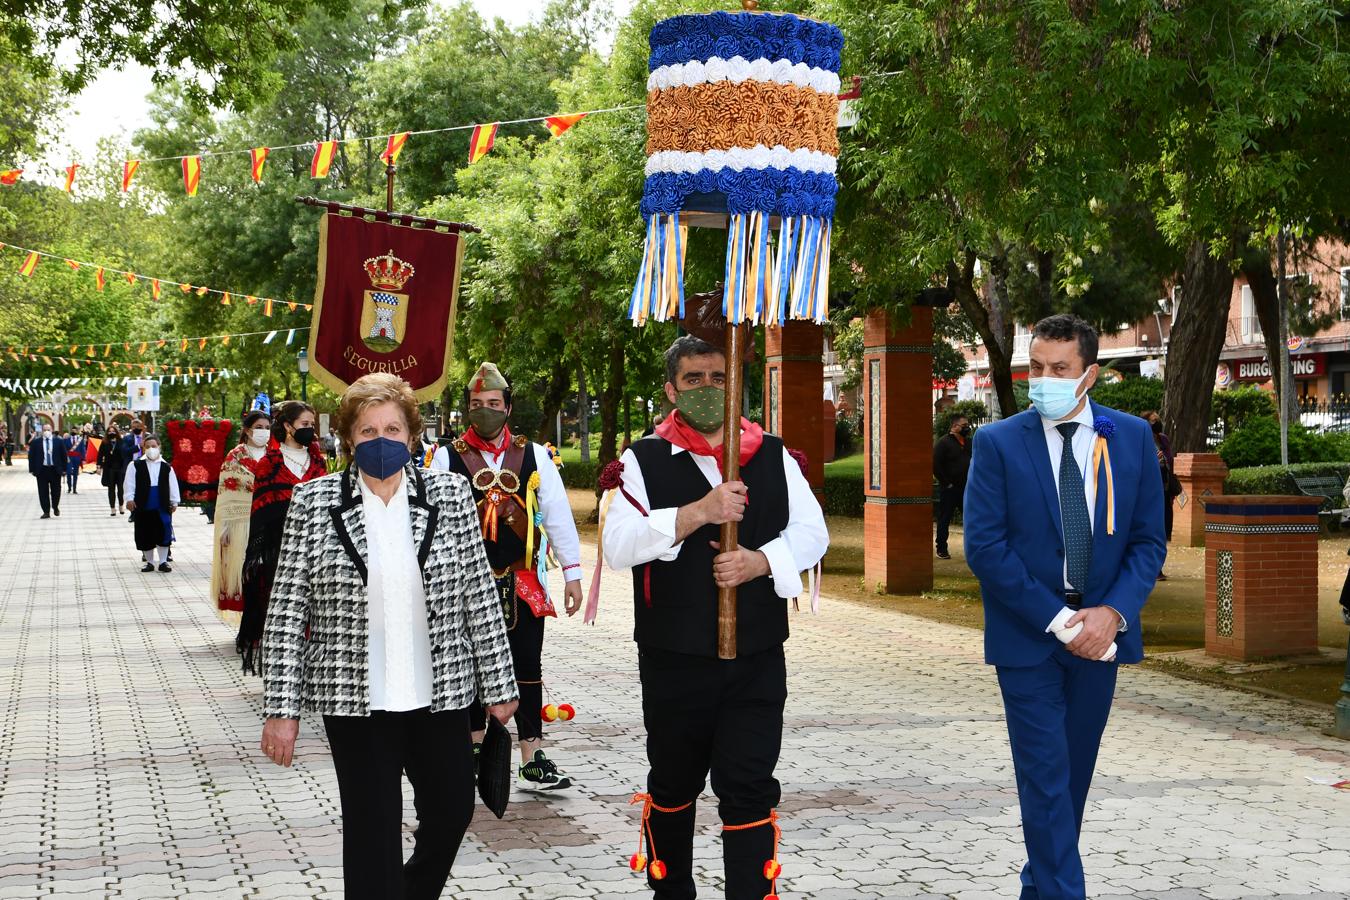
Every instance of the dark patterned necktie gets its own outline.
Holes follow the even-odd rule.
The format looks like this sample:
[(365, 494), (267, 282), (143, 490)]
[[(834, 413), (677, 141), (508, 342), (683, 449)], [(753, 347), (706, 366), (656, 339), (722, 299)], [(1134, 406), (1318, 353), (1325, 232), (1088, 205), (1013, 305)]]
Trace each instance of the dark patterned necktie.
[(1068, 580), (1074, 589), (1084, 592), (1092, 556), (1092, 528), (1085, 496), (1084, 482), (1074, 455), (1072, 441), (1079, 423), (1071, 422), (1056, 426), (1064, 439), (1059, 472), (1059, 493), (1067, 566)]

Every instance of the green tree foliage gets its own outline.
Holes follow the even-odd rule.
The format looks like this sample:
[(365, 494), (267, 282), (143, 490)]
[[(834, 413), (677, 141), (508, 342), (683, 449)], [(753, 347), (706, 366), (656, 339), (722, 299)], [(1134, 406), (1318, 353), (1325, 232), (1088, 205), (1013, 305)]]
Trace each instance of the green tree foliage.
[(1255, 386), (1240, 386), (1228, 390), (1215, 392), (1212, 400), (1213, 422), (1223, 424), (1225, 434), (1231, 434), (1257, 418), (1274, 420), (1276, 410), (1270, 393)]

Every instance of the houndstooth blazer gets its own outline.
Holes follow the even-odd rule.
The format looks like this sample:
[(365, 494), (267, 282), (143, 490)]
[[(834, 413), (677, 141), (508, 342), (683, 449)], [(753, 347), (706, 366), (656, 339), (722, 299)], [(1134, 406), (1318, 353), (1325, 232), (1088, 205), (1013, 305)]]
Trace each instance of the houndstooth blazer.
[[(290, 506), (262, 642), (264, 666), (264, 716), (298, 719), (302, 708), (327, 715), (360, 716), (369, 715), (367, 557), (363, 504), (355, 467), (296, 486)], [(508, 641), (468, 482), (461, 475), (407, 466), (404, 471), (414, 542), (425, 588), (432, 659), (432, 712), (464, 708), (477, 698), (486, 705), (504, 703), (518, 696)]]

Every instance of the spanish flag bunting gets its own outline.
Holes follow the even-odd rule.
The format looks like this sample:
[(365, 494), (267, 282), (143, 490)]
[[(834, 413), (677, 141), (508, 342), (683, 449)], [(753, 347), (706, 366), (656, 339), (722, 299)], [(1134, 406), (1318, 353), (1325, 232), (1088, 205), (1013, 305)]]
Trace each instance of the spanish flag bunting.
[(154, 300), (159, 300), (161, 295), (161, 287), (159, 279), (151, 279), (152, 296)]
[(230, 335), (223, 336), (221, 341), (222, 345), (228, 346), (230, 343)]
[(130, 272), (125, 272), (124, 275), (129, 285), (136, 285), (137, 277), (134, 273)]
[(105, 282), (104, 267), (97, 267), (95, 275), (97, 290), (102, 291), (104, 290)]
[(496, 133), (500, 123), (494, 123), (487, 125), (475, 125), (471, 135), (468, 162), (472, 164), (477, 162), (493, 148)]
[(92, 358), (97, 355), (95, 347), (91, 345), (87, 349), (86, 356)]
[(78, 345), (72, 345), (69, 352), (73, 355), (77, 353), (79, 349)]
[(140, 342), (138, 349), (138, 355), (144, 355), (148, 348), (148, 342)]
[(200, 182), (201, 172), (201, 161), (199, 156), (188, 156), (183, 158), (182, 165), (184, 185), (187, 196), (192, 197), (196, 196)]
[(182, 339), (180, 347), (180, 352), (184, 352), (187, 351), (189, 343), (187, 339)]
[(127, 192), (136, 173), (140, 164), (140, 160), (131, 160), (125, 162), (122, 180), (122, 191)]
[(189, 294), (192, 290), (192, 286), (189, 284), (183, 283), (179, 285), (180, 289), (184, 294)]
[(258, 302), (256, 297), (251, 295), (247, 295), (246, 300), (247, 304), (251, 306), (256, 304)]
[(311, 165), (311, 178), (324, 178), (328, 176), (335, 155), (337, 142), (336, 140), (316, 142), (316, 148)]
[(390, 135), (385, 149), (381, 154), (380, 159), (388, 164), (396, 164), (397, 160), (403, 149), (409, 137), (409, 131), (396, 134)]
[(22, 169), (11, 169), (0, 172), (0, 184), (11, 186), (15, 185), (18, 181), (23, 171)]
[(126, 352), (130, 352), (131, 348), (131, 344), (128, 342), (124, 342), (124, 351)]
[(111, 348), (111, 344), (106, 344), (103, 356), (106, 357), (110, 354)]
[(73, 163), (64, 169), (66, 175), (64, 189), (66, 193), (71, 193), (78, 169), (82, 167), (78, 164)]
[(221, 305), (231, 305), (231, 296), (229, 292), (224, 292), (222, 296)]
[(68, 266), (73, 270), (77, 270), (81, 267), (79, 262), (69, 259), (64, 260)]
[(260, 183), (264, 166), (270, 152), (270, 148), (266, 147), (258, 147), (250, 150), (251, 166), (251, 176), (254, 183)]
[(32, 275), (39, 261), (39, 254), (35, 251), (30, 251), (19, 270), (19, 274), (29, 278)]
[(210, 289), (204, 286), (200, 286), (196, 288), (196, 294), (199, 296), (205, 296)]
[(264, 300), (264, 315), (270, 318), (273, 314), (273, 300), (269, 298)]
[(303, 308), (307, 312), (312, 312), (313, 307), (312, 304), (304, 304)]
[(585, 117), (584, 113), (576, 114), (547, 117), (544, 122), (545, 127), (550, 131), (553, 137), (557, 137), (561, 135)]
[(168, 341), (161, 339), (156, 342), (156, 348), (161, 349), (165, 347)]
[(182, 370), (180, 366), (174, 366), (174, 373), (176, 376), (182, 374)]
[(207, 338), (201, 338), (198, 343), (199, 349), (205, 349), (207, 342)]
[(298, 304), (295, 302), (288, 302), (288, 308), (290, 312), (294, 312), (296, 309)]

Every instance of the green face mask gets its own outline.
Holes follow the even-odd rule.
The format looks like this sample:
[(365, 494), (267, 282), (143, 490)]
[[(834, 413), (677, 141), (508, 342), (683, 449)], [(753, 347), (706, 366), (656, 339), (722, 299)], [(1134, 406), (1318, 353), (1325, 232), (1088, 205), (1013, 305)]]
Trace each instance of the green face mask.
[(725, 423), (725, 388), (712, 385), (677, 392), (676, 407), (686, 422), (696, 430), (704, 434), (713, 433)]
[(502, 410), (498, 410), (487, 407), (479, 407), (470, 410), (467, 414), (467, 419), (477, 433), (484, 438), (492, 438), (500, 433), (507, 420), (507, 413)]

